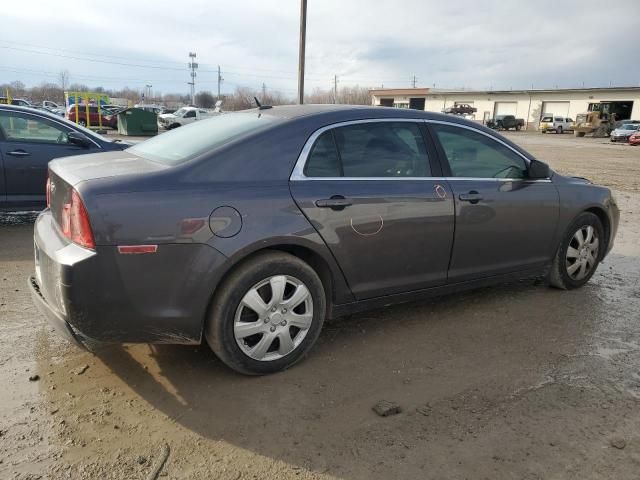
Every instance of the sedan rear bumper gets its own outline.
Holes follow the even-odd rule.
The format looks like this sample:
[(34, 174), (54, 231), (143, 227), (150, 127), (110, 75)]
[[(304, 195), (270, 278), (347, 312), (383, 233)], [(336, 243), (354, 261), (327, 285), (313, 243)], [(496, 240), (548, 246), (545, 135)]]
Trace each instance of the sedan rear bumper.
[(65, 318), (63, 318), (61, 314), (54, 310), (41, 293), (40, 287), (34, 277), (28, 277), (28, 287), (31, 294), (32, 300), (38, 311), (43, 315), (50, 325), (54, 327), (59, 334), (72, 343), (81, 348), (86, 348)]
[(46, 319), (65, 337), (75, 343), (85, 345), (89, 342), (142, 343), (173, 343), (192, 344), (200, 342), (207, 309), (227, 258), (215, 249), (205, 244), (161, 244), (153, 254), (131, 255), (120, 254), (116, 246), (97, 246), (95, 250), (89, 250), (69, 241), (61, 234), (49, 209), (39, 215), (34, 227), (35, 278), (29, 280), (33, 302)]

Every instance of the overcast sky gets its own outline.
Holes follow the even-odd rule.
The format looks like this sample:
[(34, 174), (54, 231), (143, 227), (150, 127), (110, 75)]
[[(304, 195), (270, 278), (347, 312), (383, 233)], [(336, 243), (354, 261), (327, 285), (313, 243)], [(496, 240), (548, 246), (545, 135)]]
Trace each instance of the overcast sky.
[[(579, 86), (640, 85), (640, 0), (487, 1), (471, 0), (308, 0), (307, 61), (306, 88), (329, 88), (336, 74), (340, 85), (410, 87), (413, 75), (417, 76), (417, 86), (486, 89), (574, 87)], [(216, 65), (221, 65), (224, 79), (222, 91), (231, 91), (239, 85), (259, 88), (264, 82), (268, 88), (295, 96), (299, 29), (299, 0), (193, 0), (167, 1), (113, 0), (98, 3), (81, 0), (25, 0), (3, 3), (0, 36), (0, 82), (20, 80), (30, 86), (45, 81), (56, 82), (60, 69), (68, 69), (71, 81), (93, 86), (142, 88), (146, 84), (163, 93), (188, 91), (187, 52), (195, 50), (200, 67), (196, 81), (196, 89), (216, 91)]]

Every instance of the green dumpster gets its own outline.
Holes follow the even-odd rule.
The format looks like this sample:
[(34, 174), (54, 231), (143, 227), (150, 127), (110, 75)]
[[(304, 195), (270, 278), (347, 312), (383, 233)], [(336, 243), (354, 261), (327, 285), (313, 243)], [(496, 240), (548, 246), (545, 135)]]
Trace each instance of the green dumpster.
[(121, 135), (136, 136), (152, 136), (158, 134), (157, 116), (154, 112), (148, 111), (138, 108), (129, 108), (120, 112), (117, 119), (118, 127), (118, 132)]

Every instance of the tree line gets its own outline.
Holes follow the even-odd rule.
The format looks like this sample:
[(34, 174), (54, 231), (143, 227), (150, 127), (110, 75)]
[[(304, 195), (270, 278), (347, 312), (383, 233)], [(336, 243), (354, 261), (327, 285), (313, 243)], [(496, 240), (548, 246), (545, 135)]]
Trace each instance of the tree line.
[[(22, 81), (15, 81), (7, 83), (0, 83), (0, 96), (4, 96), (7, 88), (13, 98), (24, 98), (35, 104), (40, 104), (46, 99), (60, 104), (64, 103), (64, 91), (87, 91), (105, 94), (112, 98), (122, 98), (134, 104), (141, 102), (143, 90), (126, 87), (119, 89), (109, 89), (98, 86), (90, 86), (79, 83), (68, 83), (68, 75), (61, 72), (60, 83), (44, 82), (37, 86), (27, 87)], [(232, 111), (252, 108), (256, 106), (254, 98), (258, 98), (261, 103), (267, 105), (284, 105), (297, 103), (294, 98), (277, 91), (268, 89), (263, 90), (246, 87), (237, 87), (233, 93), (221, 95), (223, 110)], [(368, 88), (359, 86), (346, 86), (338, 89), (334, 99), (334, 91), (317, 88), (305, 96), (305, 103), (314, 103), (327, 104), (334, 103), (360, 105), (371, 105), (371, 100)], [(151, 92), (151, 97), (145, 99), (146, 103), (162, 104), (174, 108), (184, 105), (191, 105), (190, 95), (178, 93), (165, 93), (157, 92)], [(218, 99), (211, 91), (199, 91), (195, 96), (195, 105), (204, 108), (213, 108)]]

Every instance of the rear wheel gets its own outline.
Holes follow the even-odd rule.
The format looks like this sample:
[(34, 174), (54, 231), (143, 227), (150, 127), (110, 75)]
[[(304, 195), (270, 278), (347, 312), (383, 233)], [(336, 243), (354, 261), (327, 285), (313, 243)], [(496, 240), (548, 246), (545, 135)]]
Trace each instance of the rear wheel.
[(598, 264), (602, 258), (605, 246), (604, 229), (600, 220), (594, 213), (584, 212), (577, 217), (567, 230), (554, 259), (548, 282), (553, 286), (562, 289), (572, 289), (581, 287), (588, 282), (595, 272)]
[(563, 129), (562, 126), (558, 126), (556, 132), (558, 133), (556, 134), (561, 134), (563, 133)]
[(303, 261), (286, 253), (272, 251), (259, 254), (240, 266), (229, 276), (215, 296), (205, 330), (206, 340), (218, 357), (231, 368), (243, 374), (258, 375), (273, 373), (288, 368), (304, 357), (316, 341), (322, 327), (326, 311), (326, 301), (323, 285), (315, 271)]
[(83, 126), (81, 127), (86, 127), (86, 121), (83, 119), (81, 119), (77, 121), (78, 125)]

